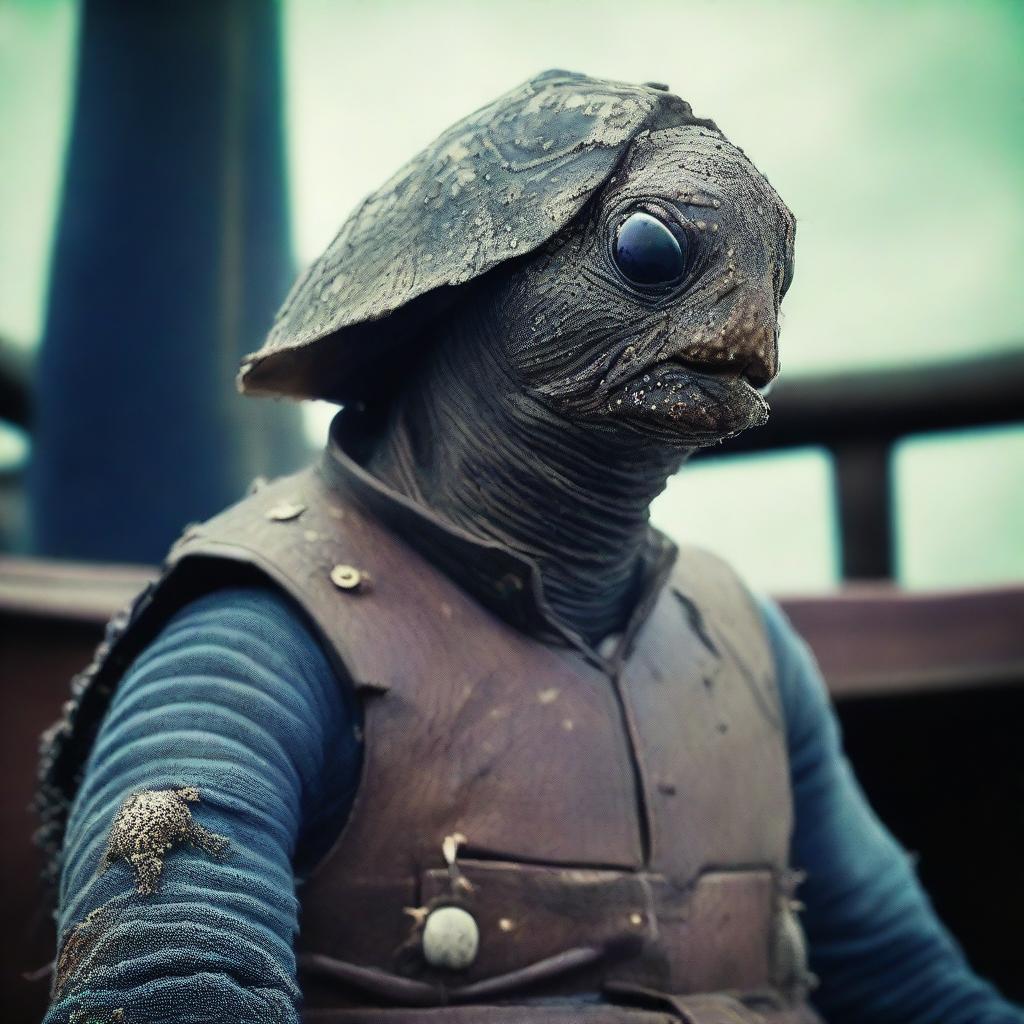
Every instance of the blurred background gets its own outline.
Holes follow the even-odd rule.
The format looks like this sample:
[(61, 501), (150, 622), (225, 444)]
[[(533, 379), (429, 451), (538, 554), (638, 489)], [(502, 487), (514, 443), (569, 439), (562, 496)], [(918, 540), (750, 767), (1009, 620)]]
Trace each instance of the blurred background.
[[(85, 661), (103, 619), (144, 580), (181, 528), (242, 495), (251, 477), (298, 468), (322, 442), (332, 409), (236, 397), (231, 378), (242, 354), (257, 348), (294, 274), (324, 248), (355, 203), (451, 122), (547, 66), (631, 81), (664, 81), (746, 150), (798, 217), (796, 279), (783, 308), (780, 375), (770, 426), (686, 467), (655, 505), (655, 521), (671, 535), (724, 553), (755, 586), (777, 594), (813, 646), (839, 704), (849, 752), (877, 809), (920, 859), (923, 879), (979, 967), (1024, 999), (1018, 936), (1024, 921), (1024, 769), (1016, 734), (1024, 690), (1024, 124), (1024, 6), (1017, 0), (699, 2), (692, 0), (457, 2), (450, 0), (150, 0), (0, 0), (0, 553), (0, 628), (4, 628), (5, 767), (11, 779), (7, 879), (32, 874), (26, 803), (38, 726), (56, 714), (68, 676)], [(33, 890), (18, 893), (32, 938), (13, 936), (5, 983), (30, 1005), (40, 991), (20, 977), (46, 960), (46, 921)], [(991, 891), (981, 883), (1004, 869), (1008, 884)]]

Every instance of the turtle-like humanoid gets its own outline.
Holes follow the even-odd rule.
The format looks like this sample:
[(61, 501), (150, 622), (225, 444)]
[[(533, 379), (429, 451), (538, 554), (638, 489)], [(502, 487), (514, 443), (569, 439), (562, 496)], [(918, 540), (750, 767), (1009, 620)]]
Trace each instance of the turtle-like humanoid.
[[(905, 856), (870, 812), (842, 757), (833, 717), (813, 663), (773, 604), (755, 599), (717, 557), (674, 544), (648, 524), (648, 505), (690, 452), (765, 421), (763, 389), (777, 372), (778, 310), (793, 273), (794, 217), (743, 153), (669, 91), (554, 71), (540, 75), (452, 127), (356, 210), (327, 251), (297, 283), (265, 345), (242, 366), (242, 390), (342, 402), (323, 458), (312, 468), (269, 484), (180, 539), (157, 582), (116, 624), (48, 741), (43, 770), (44, 834), (61, 875), (61, 962), (49, 1021), (84, 1012), (141, 1021), (297, 1020), (377, 1024), (721, 1024), (794, 1024), (811, 1021), (1021, 1021), (1021, 1016), (974, 976), (934, 916)], [(138, 893), (126, 862), (95, 871), (124, 795), (184, 788), (202, 795), (192, 815), (232, 853), (225, 861), (181, 843), (166, 851), (159, 885)]]

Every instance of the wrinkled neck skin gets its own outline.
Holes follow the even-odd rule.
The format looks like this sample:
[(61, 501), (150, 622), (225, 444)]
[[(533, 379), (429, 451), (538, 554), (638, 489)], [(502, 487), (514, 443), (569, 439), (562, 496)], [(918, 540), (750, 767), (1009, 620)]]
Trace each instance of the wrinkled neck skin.
[(624, 627), (633, 605), (641, 554), (647, 539), (649, 505), (683, 461), (686, 452), (654, 444), (640, 434), (623, 435), (609, 427), (573, 423), (522, 388), (506, 355), (499, 318), (478, 307), (451, 325), (453, 331), (433, 346), (433, 356), (394, 405), (387, 431), (368, 468), (391, 487), (478, 538), (498, 541), (538, 564), (547, 603), (558, 618), (593, 644)]

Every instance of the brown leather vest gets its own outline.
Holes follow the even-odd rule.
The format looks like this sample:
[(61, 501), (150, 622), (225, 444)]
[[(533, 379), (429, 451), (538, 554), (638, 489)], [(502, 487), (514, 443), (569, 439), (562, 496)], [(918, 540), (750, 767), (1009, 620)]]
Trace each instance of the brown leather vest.
[[(332, 658), (363, 696), (366, 759), (353, 812), (335, 846), (300, 887), (302, 914), (297, 948), (308, 1020), (407, 1024), (533, 1021), (633, 1024), (809, 1021), (798, 925), (790, 909), (795, 878), (786, 866), (793, 813), (785, 741), (770, 651), (756, 607), (731, 571), (712, 555), (685, 548), (628, 648), (606, 658), (531, 638), (494, 615), (313, 468), (273, 483), (202, 526), (191, 528), (170, 554), (167, 575), (136, 618), (162, 618), (168, 595), (206, 588), (228, 562), (254, 568), (288, 592), (309, 614)], [(478, 942), (467, 966), (452, 971), (425, 956), (423, 934), (432, 911), (451, 904), (469, 912)], [(579, 1006), (554, 997), (601, 993), (611, 1004)]]

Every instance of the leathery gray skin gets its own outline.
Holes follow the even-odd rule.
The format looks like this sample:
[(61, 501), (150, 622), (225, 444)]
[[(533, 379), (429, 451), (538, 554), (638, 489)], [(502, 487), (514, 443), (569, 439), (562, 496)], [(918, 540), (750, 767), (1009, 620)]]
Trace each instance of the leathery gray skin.
[[(768, 408), (760, 392), (776, 374), (779, 307), (792, 276), (795, 219), (744, 154), (711, 128), (691, 124), (639, 135), (614, 175), (571, 223), (534, 254), (502, 265), (469, 285), (460, 301), (435, 327), (429, 356), (393, 402), (385, 435), (370, 465), (390, 485), (478, 536), (499, 540), (539, 564), (547, 602), (559, 618), (593, 643), (622, 626), (635, 597), (651, 502), (689, 453), (766, 422)], [(687, 268), (680, 283), (661, 290), (632, 286), (611, 257), (617, 230), (626, 217), (640, 210), (672, 224), (688, 242)]]

